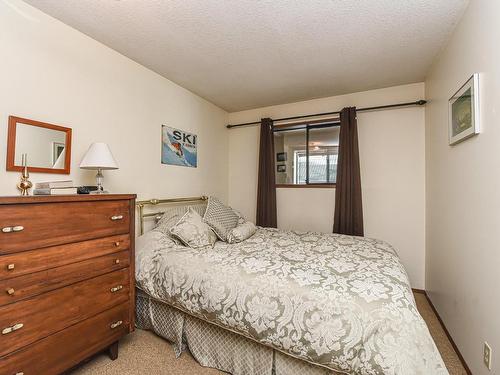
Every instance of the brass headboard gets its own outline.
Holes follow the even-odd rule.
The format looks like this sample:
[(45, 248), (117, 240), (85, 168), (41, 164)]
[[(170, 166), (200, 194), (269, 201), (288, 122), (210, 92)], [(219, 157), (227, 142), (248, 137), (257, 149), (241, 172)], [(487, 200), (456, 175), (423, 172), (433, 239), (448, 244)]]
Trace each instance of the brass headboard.
[(137, 200), (136, 205), (139, 211), (140, 229), (140, 235), (144, 234), (144, 222), (146, 218), (151, 217), (159, 217), (164, 213), (161, 211), (144, 213), (144, 207), (150, 205), (155, 206), (161, 204), (171, 204), (187, 202), (192, 202), (205, 201), (209, 198), (206, 196), (201, 196), (197, 197), (176, 198), (166, 199), (153, 199), (138, 201)]

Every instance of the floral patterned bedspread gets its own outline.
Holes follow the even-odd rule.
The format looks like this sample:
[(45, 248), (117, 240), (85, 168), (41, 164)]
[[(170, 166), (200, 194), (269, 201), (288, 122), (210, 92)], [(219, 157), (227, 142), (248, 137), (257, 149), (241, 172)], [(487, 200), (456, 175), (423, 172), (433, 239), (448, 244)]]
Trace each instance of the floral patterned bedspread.
[(424, 321), (418, 313), (405, 270), (392, 247), (383, 241), (358, 237), (259, 228), (255, 235), (243, 242), (230, 245), (219, 240), (213, 248), (193, 249), (177, 245), (166, 236), (153, 230), (137, 240), (136, 281), (138, 286), (153, 297), (209, 322), (214, 323), (298, 358), (347, 374), (391, 374), (410, 375), (414, 374), (437, 375), (448, 373)]

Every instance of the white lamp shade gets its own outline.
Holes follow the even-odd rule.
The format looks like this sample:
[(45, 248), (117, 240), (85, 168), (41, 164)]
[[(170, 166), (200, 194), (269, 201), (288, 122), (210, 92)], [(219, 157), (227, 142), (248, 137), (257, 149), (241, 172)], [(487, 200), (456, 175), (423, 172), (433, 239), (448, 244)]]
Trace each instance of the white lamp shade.
[(93, 169), (91, 170), (100, 169), (106, 170), (113, 169), (119, 169), (118, 165), (115, 160), (108, 145), (105, 143), (92, 143), (83, 158), (80, 164), (80, 168), (85, 169)]

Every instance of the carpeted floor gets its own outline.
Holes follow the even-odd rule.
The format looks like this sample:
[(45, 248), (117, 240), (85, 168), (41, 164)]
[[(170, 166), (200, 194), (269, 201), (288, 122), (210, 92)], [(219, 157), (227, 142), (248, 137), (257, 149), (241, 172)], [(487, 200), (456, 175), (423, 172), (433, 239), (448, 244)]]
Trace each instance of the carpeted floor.
[[(179, 375), (183, 374), (198, 375), (224, 374), (218, 370), (202, 367), (196, 363), (189, 353), (184, 353), (176, 360), (171, 344), (148, 331), (137, 330), (120, 342), (119, 355), (118, 360), (112, 361), (104, 354), (97, 355), (89, 362), (72, 372), (71, 375)], [(418, 309), (425, 320), (451, 375), (466, 375), (466, 372), (433, 311), (423, 294), (415, 293)]]

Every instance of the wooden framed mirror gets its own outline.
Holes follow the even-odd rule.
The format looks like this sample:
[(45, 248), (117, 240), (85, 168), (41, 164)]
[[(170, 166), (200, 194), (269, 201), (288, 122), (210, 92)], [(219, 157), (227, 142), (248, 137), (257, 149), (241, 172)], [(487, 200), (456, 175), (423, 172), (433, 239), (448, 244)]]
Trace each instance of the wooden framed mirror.
[(51, 124), (13, 116), (9, 116), (7, 148), (6, 171), (22, 171), (22, 155), (27, 153), (29, 171), (43, 173), (70, 174), (71, 152), (71, 138), (72, 130), (69, 128)]

